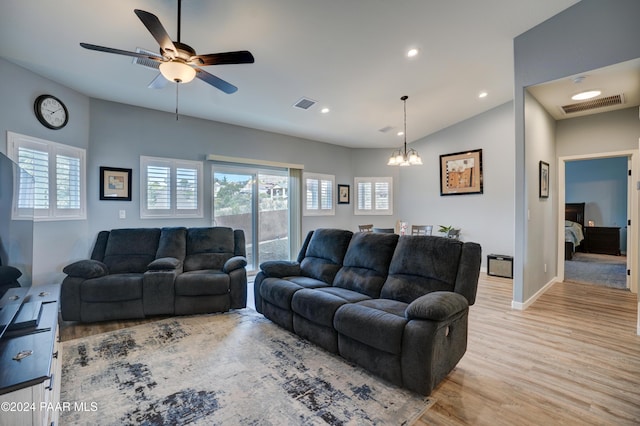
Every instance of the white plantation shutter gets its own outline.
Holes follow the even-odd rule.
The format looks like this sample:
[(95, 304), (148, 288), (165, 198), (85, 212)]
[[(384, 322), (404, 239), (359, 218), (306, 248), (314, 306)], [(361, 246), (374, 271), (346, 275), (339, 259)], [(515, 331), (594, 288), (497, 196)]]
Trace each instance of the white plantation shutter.
[(86, 219), (85, 174), (85, 150), (61, 144), (14, 133), (8, 131), (8, 151), (11, 157), (21, 168), (16, 190), (18, 197), (14, 200), (13, 217), (16, 219), (33, 217), (38, 220)]
[(178, 210), (196, 210), (198, 207), (197, 193), (198, 195), (198, 178), (197, 169), (180, 167), (176, 169), (176, 205)]
[(171, 170), (169, 166), (165, 167), (159, 166), (148, 165), (146, 169), (147, 183), (147, 201), (146, 205), (148, 210), (169, 210), (171, 206)]
[(354, 215), (393, 215), (392, 177), (355, 177), (354, 182), (356, 190), (356, 199), (354, 205)]
[[(28, 183), (31, 179), (27, 176), (22, 176), (19, 194), (19, 207), (41, 209), (49, 209), (49, 171), (48, 150), (39, 150), (23, 147), (18, 147), (18, 165), (33, 178), (33, 184)], [(33, 200), (29, 200), (31, 195), (26, 192), (33, 192), (34, 196)], [(22, 204), (26, 202), (33, 203), (30, 206)], [(25, 186), (21, 185), (24, 181)]]
[(140, 161), (142, 173), (141, 186), (141, 218), (167, 217), (203, 217), (202, 196), (202, 162), (146, 157), (142, 156)]
[(80, 159), (64, 155), (56, 155), (56, 179), (57, 195), (56, 200), (58, 209), (80, 209)]
[(303, 215), (307, 216), (322, 215), (335, 215), (334, 193), (333, 189), (335, 185), (335, 177), (331, 175), (312, 173), (304, 173), (303, 176), (305, 200), (303, 206)]

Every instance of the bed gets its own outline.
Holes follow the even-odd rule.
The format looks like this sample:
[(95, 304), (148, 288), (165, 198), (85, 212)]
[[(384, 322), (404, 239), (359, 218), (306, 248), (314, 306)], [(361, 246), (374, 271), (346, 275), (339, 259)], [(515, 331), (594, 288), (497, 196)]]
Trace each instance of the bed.
[(583, 226), (584, 228), (584, 217), (585, 203), (565, 203), (565, 260), (571, 260), (573, 255), (584, 239)]

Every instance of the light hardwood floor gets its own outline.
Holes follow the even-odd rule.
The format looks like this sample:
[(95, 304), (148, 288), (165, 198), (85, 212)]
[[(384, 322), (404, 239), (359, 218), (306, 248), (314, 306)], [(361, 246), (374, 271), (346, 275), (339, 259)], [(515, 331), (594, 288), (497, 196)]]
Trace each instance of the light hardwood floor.
[(468, 350), (454, 371), (436, 389), (431, 396), (435, 402), (414, 425), (640, 425), (640, 336), (636, 336), (637, 306), (636, 295), (626, 291), (585, 284), (557, 283), (525, 311), (511, 310), (512, 281), (483, 275), (479, 283), (478, 300), (470, 309)]
[[(456, 368), (431, 394), (433, 405), (415, 422), (415, 426), (452, 425), (640, 425), (640, 336), (636, 336), (637, 296), (626, 291), (585, 284), (557, 283), (526, 311), (511, 310), (512, 281), (481, 274), (477, 300), (470, 313), (468, 350)], [(62, 341), (156, 320), (151, 319), (87, 324), (61, 322), (61, 337)]]

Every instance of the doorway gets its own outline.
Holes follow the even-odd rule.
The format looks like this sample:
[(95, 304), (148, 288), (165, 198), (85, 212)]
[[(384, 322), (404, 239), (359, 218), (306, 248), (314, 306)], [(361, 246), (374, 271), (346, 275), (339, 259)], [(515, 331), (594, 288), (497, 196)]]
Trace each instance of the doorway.
[[(634, 268), (638, 234), (629, 220), (637, 215), (637, 195), (633, 185), (638, 154), (636, 150), (559, 158), (559, 224), (564, 227), (564, 202), (588, 202), (599, 198), (593, 194), (599, 191), (608, 193), (600, 198), (599, 204), (617, 204), (617, 207), (610, 206), (586, 208), (584, 222), (586, 235), (591, 231), (612, 231), (616, 228), (620, 228), (620, 251), (626, 257), (596, 253), (581, 254), (583, 249), (590, 252), (588, 237), (571, 262), (559, 258), (558, 267), (558, 279), (604, 285), (636, 291), (633, 287), (637, 274)], [(612, 160), (601, 164), (623, 169), (613, 172), (619, 175), (617, 184), (612, 184), (611, 180), (602, 178), (600, 185), (597, 181), (584, 182), (584, 188), (576, 187), (567, 176), (567, 168), (571, 172), (579, 161), (588, 161), (587, 170), (594, 172), (594, 160)], [(559, 247), (564, 246), (564, 230), (559, 230)], [(578, 265), (575, 260), (591, 264)], [(599, 273), (603, 274), (601, 280), (597, 277)], [(564, 249), (558, 251), (564, 256)]]
[(278, 260), (289, 259), (289, 180), (288, 169), (217, 165), (213, 165), (213, 222), (215, 226), (224, 226), (243, 230), (245, 234), (248, 267), (248, 273), (255, 273), (261, 263), (270, 260)]

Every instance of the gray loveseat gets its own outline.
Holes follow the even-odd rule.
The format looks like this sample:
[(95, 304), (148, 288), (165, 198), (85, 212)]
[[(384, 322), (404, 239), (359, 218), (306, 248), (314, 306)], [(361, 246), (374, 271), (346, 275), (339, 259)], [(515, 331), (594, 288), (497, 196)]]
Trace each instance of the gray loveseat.
[(62, 271), (67, 274), (61, 286), (61, 313), (64, 320), (89, 322), (122, 319), (142, 318), (153, 315), (180, 315), (227, 311), (246, 307), (247, 289), (245, 239), (243, 231), (224, 227), (204, 227), (200, 228), (169, 227), (155, 228), (116, 229), (99, 233), (90, 259), (78, 261), (67, 266)]
[(469, 306), (475, 302), (481, 259), (481, 248), (478, 244), (434, 236), (398, 236), (394, 234), (360, 233), (334, 229), (319, 229), (309, 233), (296, 261), (273, 261), (263, 263), (254, 283), (256, 308), (270, 320), (331, 352), (335, 353), (392, 383), (428, 396), (434, 388), (456, 365), (466, 351)]

